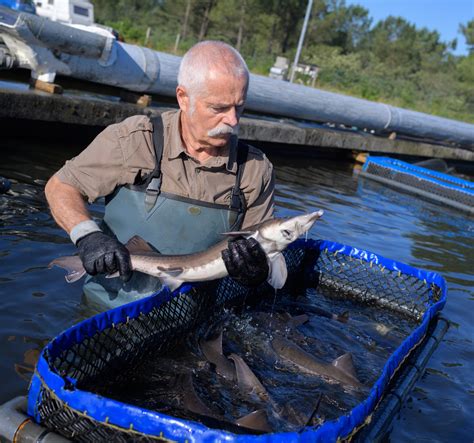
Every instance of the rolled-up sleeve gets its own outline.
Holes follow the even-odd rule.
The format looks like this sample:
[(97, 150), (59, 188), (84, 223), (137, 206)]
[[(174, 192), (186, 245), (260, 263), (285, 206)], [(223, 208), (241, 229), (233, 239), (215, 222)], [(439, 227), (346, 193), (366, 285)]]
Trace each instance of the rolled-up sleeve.
[(118, 124), (110, 125), (99, 134), (86, 149), (77, 156), (67, 162), (56, 174), (60, 181), (76, 188), (90, 203), (100, 197), (108, 195), (114, 191), (117, 186), (134, 183), (138, 175), (150, 173), (154, 167), (154, 153), (152, 141), (152, 124), (146, 116), (133, 116)]

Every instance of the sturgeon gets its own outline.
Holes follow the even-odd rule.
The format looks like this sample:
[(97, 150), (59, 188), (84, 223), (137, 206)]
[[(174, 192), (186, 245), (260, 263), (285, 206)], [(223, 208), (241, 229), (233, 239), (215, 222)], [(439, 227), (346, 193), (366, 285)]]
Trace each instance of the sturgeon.
[(363, 386), (359, 381), (356, 376), (351, 354), (347, 353), (337, 358), (330, 364), (317, 359), (312, 355), (302, 349), (296, 344), (282, 337), (276, 336), (271, 343), (273, 348), (279, 356), (293, 363), (305, 371), (317, 375), (329, 377), (344, 384), (359, 387)]
[(177, 382), (179, 387), (183, 394), (183, 407), (188, 410), (206, 419), (214, 421), (217, 426), (222, 427), (226, 427), (235, 432), (239, 433), (238, 427), (242, 430), (255, 431), (262, 433), (272, 432), (272, 428), (268, 422), (267, 413), (263, 410), (256, 410), (238, 419), (233, 423), (227, 421), (225, 417), (215, 413), (201, 400), (194, 387), (193, 379), (191, 371), (178, 375)]
[(224, 330), (220, 329), (219, 334), (215, 337), (211, 339), (207, 340), (200, 340), (199, 342), (201, 350), (208, 361), (215, 365), (216, 371), (217, 373), (227, 379), (231, 380), (235, 380), (236, 376), (235, 371), (234, 364), (224, 356), (223, 351), (222, 341), (223, 337), (223, 331)]
[(228, 356), (235, 364), (236, 374), (239, 388), (242, 393), (247, 395), (251, 395), (256, 394), (262, 401), (267, 402), (270, 400), (270, 396), (265, 388), (247, 364), (239, 355), (233, 353)]
[[(228, 274), (220, 253), (229, 246), (227, 239), (220, 242), (205, 251), (186, 255), (162, 255), (153, 250), (149, 244), (139, 236), (134, 236), (127, 242), (126, 246), (130, 253), (132, 269), (158, 278), (173, 291), (185, 282), (194, 282), (212, 280), (222, 278)], [(291, 243), (304, 234), (308, 232), (316, 221), (323, 215), (323, 210), (288, 218), (275, 218), (266, 221), (242, 231), (223, 233), (227, 236), (242, 236), (256, 239), (266, 254), (269, 267), (268, 283), (276, 289), (282, 288), (286, 281), (287, 271), (285, 260), (281, 252)], [(83, 277), (86, 273), (79, 256), (68, 256), (55, 259), (49, 264), (50, 268), (55, 265), (67, 270), (66, 281), (72, 283)], [(108, 276), (115, 277), (118, 273)]]

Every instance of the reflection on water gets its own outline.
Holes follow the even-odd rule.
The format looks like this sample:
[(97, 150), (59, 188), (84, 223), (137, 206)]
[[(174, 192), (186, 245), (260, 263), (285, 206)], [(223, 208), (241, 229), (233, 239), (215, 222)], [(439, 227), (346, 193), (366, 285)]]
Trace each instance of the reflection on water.
[[(275, 165), (277, 178), (277, 215), (288, 215), (317, 208), (325, 209), (325, 215), (310, 234), (314, 238), (324, 238), (370, 250), (392, 259), (441, 273), (448, 280), (449, 294), (445, 314), (456, 326), (452, 327), (429, 363), (429, 368), (410, 396), (394, 424), (390, 441), (469, 441), (474, 433), (474, 419), (471, 406), (474, 389), (472, 374), (474, 357), (472, 316), (474, 295), (474, 277), (472, 271), (474, 260), (474, 220), (459, 212), (402, 194), (366, 180), (358, 180), (349, 164), (310, 159), (301, 160), (276, 157), (268, 154)], [(44, 343), (83, 316), (80, 284), (67, 285), (60, 269), (47, 270), (47, 265), (55, 256), (75, 253), (67, 237), (53, 222), (47, 208), (43, 193), (43, 186), (48, 177), (76, 152), (67, 152), (64, 147), (3, 140), (0, 174), (12, 180), (12, 190), (6, 195), (0, 195), (0, 296), (3, 304), (0, 313), (0, 346), (2, 358), (0, 362), (0, 402), (26, 392), (29, 373)]]

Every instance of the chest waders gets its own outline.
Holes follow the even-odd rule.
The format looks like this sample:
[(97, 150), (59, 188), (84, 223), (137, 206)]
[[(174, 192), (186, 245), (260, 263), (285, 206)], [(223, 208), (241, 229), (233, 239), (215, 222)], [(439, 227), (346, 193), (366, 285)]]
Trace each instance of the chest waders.
[[(139, 235), (161, 253), (175, 255), (199, 252), (222, 240), (221, 233), (237, 230), (241, 227), (246, 205), (240, 185), (244, 167), (248, 152), (248, 146), (239, 142), (237, 153), (237, 167), (236, 180), (232, 191), (229, 205), (214, 204), (167, 193), (161, 192), (161, 162), (164, 144), (162, 117), (152, 119), (153, 129), (153, 139), (156, 162), (154, 171), (140, 184), (122, 186), (105, 198), (105, 213), (102, 223), (102, 228), (105, 233), (116, 236), (119, 241), (125, 244), (132, 236)], [(104, 275), (88, 276), (84, 285), (84, 292), (88, 305), (101, 311), (121, 305), (155, 293), (161, 288), (161, 283), (157, 278), (135, 271), (130, 281), (124, 284), (120, 278), (106, 279)]]

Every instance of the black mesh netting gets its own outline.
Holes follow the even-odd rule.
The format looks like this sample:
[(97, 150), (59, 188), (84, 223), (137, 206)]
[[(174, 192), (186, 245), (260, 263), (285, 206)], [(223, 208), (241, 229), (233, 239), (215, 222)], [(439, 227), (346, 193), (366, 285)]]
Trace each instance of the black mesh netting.
[[(474, 194), (465, 191), (461, 189), (456, 189), (452, 183), (447, 182), (446, 187), (441, 183), (437, 183), (428, 179), (424, 179), (418, 175), (410, 173), (410, 171), (404, 172), (373, 162), (369, 162), (366, 173), (375, 176), (381, 177), (394, 183), (395, 184), (400, 183), (425, 192), (432, 195), (435, 200), (437, 195), (438, 196), (444, 199), (452, 200), (468, 207), (474, 207)], [(441, 181), (438, 177), (437, 181)]]
[[(125, 319), (120, 323), (104, 329), (62, 351), (54, 358), (45, 351), (45, 358), (51, 371), (55, 372), (65, 379), (77, 379), (76, 387), (84, 391), (97, 392), (97, 387), (110, 383), (124, 383), (128, 375), (151, 351), (156, 355), (176, 345), (192, 332), (199, 333), (199, 325), (218, 315), (224, 307), (243, 303), (245, 299), (273, 289), (264, 285), (256, 290), (251, 291), (226, 278), (220, 281), (201, 284), (137, 317)], [(397, 271), (391, 271), (380, 265), (325, 250), (320, 251), (313, 242), (313, 248), (293, 247), (284, 251), (289, 273), (292, 277), (287, 284), (286, 290), (291, 291), (291, 285), (316, 286), (324, 295), (332, 297), (349, 297), (361, 303), (367, 303), (400, 312), (418, 320), (428, 307), (440, 298), (440, 289), (436, 286)], [(43, 382), (35, 405), (42, 425), (76, 441), (98, 442), (103, 441), (162, 441), (159, 437), (144, 436), (131, 429), (120, 429), (109, 424), (96, 421), (88, 416), (86, 411), (75, 411), (61, 401)]]

